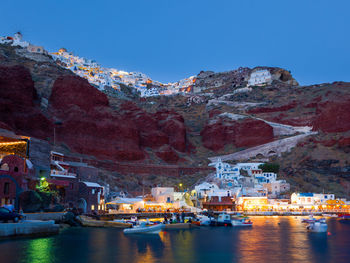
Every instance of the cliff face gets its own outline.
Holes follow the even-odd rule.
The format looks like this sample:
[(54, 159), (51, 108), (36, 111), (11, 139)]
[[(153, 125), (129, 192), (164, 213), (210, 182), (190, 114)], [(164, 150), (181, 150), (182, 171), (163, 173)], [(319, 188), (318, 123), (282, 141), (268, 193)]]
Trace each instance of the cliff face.
[(50, 122), (43, 114), (38, 105), (38, 99), (36, 91), (34, 87), (34, 83), (28, 70), (22, 66), (4, 67), (0, 65), (0, 125), (5, 128), (27, 135), (33, 136), (44, 139), (52, 132), (52, 126)]
[[(350, 185), (347, 173), (350, 161), (350, 115), (347, 109), (350, 104), (350, 83), (339, 82), (335, 83), (300, 87), (288, 71), (277, 68), (269, 68), (274, 79), (271, 85), (243, 89), (252, 69), (241, 69), (224, 73), (202, 72), (196, 82), (196, 86), (201, 92), (195, 95), (190, 94), (167, 97), (140, 98), (136, 96), (133, 100), (113, 97), (96, 89), (84, 79), (60, 70), (53, 62), (37, 62), (18, 57), (10, 50), (0, 48), (0, 128), (12, 130), (18, 133), (46, 140), (53, 144), (53, 127), (56, 131), (56, 145), (74, 155), (90, 160), (91, 164), (118, 173), (118, 177), (108, 173), (108, 182), (122, 187), (129, 179), (128, 188), (139, 189), (141, 179), (131, 174), (140, 174), (148, 169), (172, 176), (178, 171), (174, 164), (189, 168), (180, 170), (194, 174), (193, 168), (203, 167), (202, 177), (208, 174), (207, 166), (209, 157), (232, 153), (299, 134), (303, 130), (289, 131), (294, 128), (282, 125), (303, 126), (310, 126), (315, 133), (308, 136), (289, 152), (285, 152), (280, 156), (262, 156), (281, 164), (281, 176), (302, 190), (320, 190), (328, 186), (328, 190), (338, 193), (344, 196), (349, 194)], [(149, 185), (156, 183), (171, 184), (172, 180), (150, 175), (147, 179)], [(188, 177), (184, 174), (178, 180), (188, 180), (188, 184), (194, 183), (199, 177)], [(162, 165), (161, 172), (156, 165)]]

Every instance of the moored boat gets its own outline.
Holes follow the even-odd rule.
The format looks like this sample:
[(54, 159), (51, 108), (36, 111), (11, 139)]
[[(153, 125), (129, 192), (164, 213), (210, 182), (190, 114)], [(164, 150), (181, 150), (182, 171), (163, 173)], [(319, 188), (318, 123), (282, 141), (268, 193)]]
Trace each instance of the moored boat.
[(306, 223), (312, 223), (317, 221), (317, 219), (312, 216), (314, 215), (309, 215), (309, 217), (307, 218), (303, 218), (302, 217), (301, 222)]
[(145, 222), (143, 222), (139, 225), (133, 226), (132, 228), (124, 229), (124, 234), (159, 234), (159, 232), (163, 229), (165, 225), (163, 224), (159, 224), (148, 226), (147, 226)]
[(253, 223), (250, 221), (248, 217), (240, 216), (235, 216), (231, 217), (229, 214), (223, 213), (219, 215), (217, 220), (212, 220), (210, 225), (213, 226), (252, 226)]
[(252, 226), (253, 224), (251, 220), (247, 217), (236, 217), (232, 218), (231, 222), (232, 226)]
[(313, 222), (312, 222), (306, 227), (308, 231), (313, 232), (327, 232), (328, 226), (325, 219), (319, 219), (321, 220), (317, 220)]

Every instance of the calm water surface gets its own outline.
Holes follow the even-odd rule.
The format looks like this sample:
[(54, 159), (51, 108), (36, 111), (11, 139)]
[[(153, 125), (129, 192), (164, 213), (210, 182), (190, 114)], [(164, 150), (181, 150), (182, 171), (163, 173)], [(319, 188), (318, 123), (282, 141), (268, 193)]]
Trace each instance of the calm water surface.
[(99, 262), (125, 262), (129, 263), (144, 262), (253, 262), (257, 263), (264, 262), (350, 262), (350, 224), (343, 224), (334, 219), (328, 220), (330, 236), (324, 233), (309, 233), (305, 231), (305, 225), (300, 222), (300, 218), (290, 217), (252, 217), (254, 225), (251, 229), (222, 227), (213, 228), (207, 227), (192, 230), (164, 232), (158, 236), (146, 235), (139, 235), (125, 236), (121, 230), (117, 229), (91, 228), (70, 228), (62, 231), (60, 235), (45, 238), (29, 239), (13, 239), (0, 241), (0, 263), (34, 263), (73, 262), (77, 263), (86, 262), (94, 263)]

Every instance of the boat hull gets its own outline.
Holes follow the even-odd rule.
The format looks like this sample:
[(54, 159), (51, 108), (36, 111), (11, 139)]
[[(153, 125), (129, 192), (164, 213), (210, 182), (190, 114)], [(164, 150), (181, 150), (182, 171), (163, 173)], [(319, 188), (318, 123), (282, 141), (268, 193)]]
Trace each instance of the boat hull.
[(313, 232), (319, 232), (317, 233), (327, 232), (328, 226), (326, 223), (320, 223), (322, 224), (316, 223), (312, 224), (311, 224), (307, 227), (308, 231)]
[(159, 233), (164, 227), (164, 225), (162, 224), (158, 224), (156, 225), (140, 227), (135, 227), (127, 229), (124, 229), (124, 234), (159, 234)]

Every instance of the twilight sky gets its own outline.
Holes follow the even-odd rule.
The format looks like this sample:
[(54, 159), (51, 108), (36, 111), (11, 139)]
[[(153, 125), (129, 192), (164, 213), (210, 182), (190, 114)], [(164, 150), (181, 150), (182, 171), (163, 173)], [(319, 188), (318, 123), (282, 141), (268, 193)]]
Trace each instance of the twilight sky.
[(350, 81), (350, 0), (187, 0), (70, 0), (0, 0), (0, 35), (10, 35), (21, 30), (25, 40), (37, 45), (42, 45), (49, 51), (55, 51), (62, 46), (79, 56), (94, 59), (103, 66), (130, 71), (140, 71), (148, 75), (153, 79), (164, 82), (175, 81), (198, 73), (202, 70), (225, 71), (242, 66), (275, 66), (289, 69), (300, 84), (308, 84), (338, 81)]

